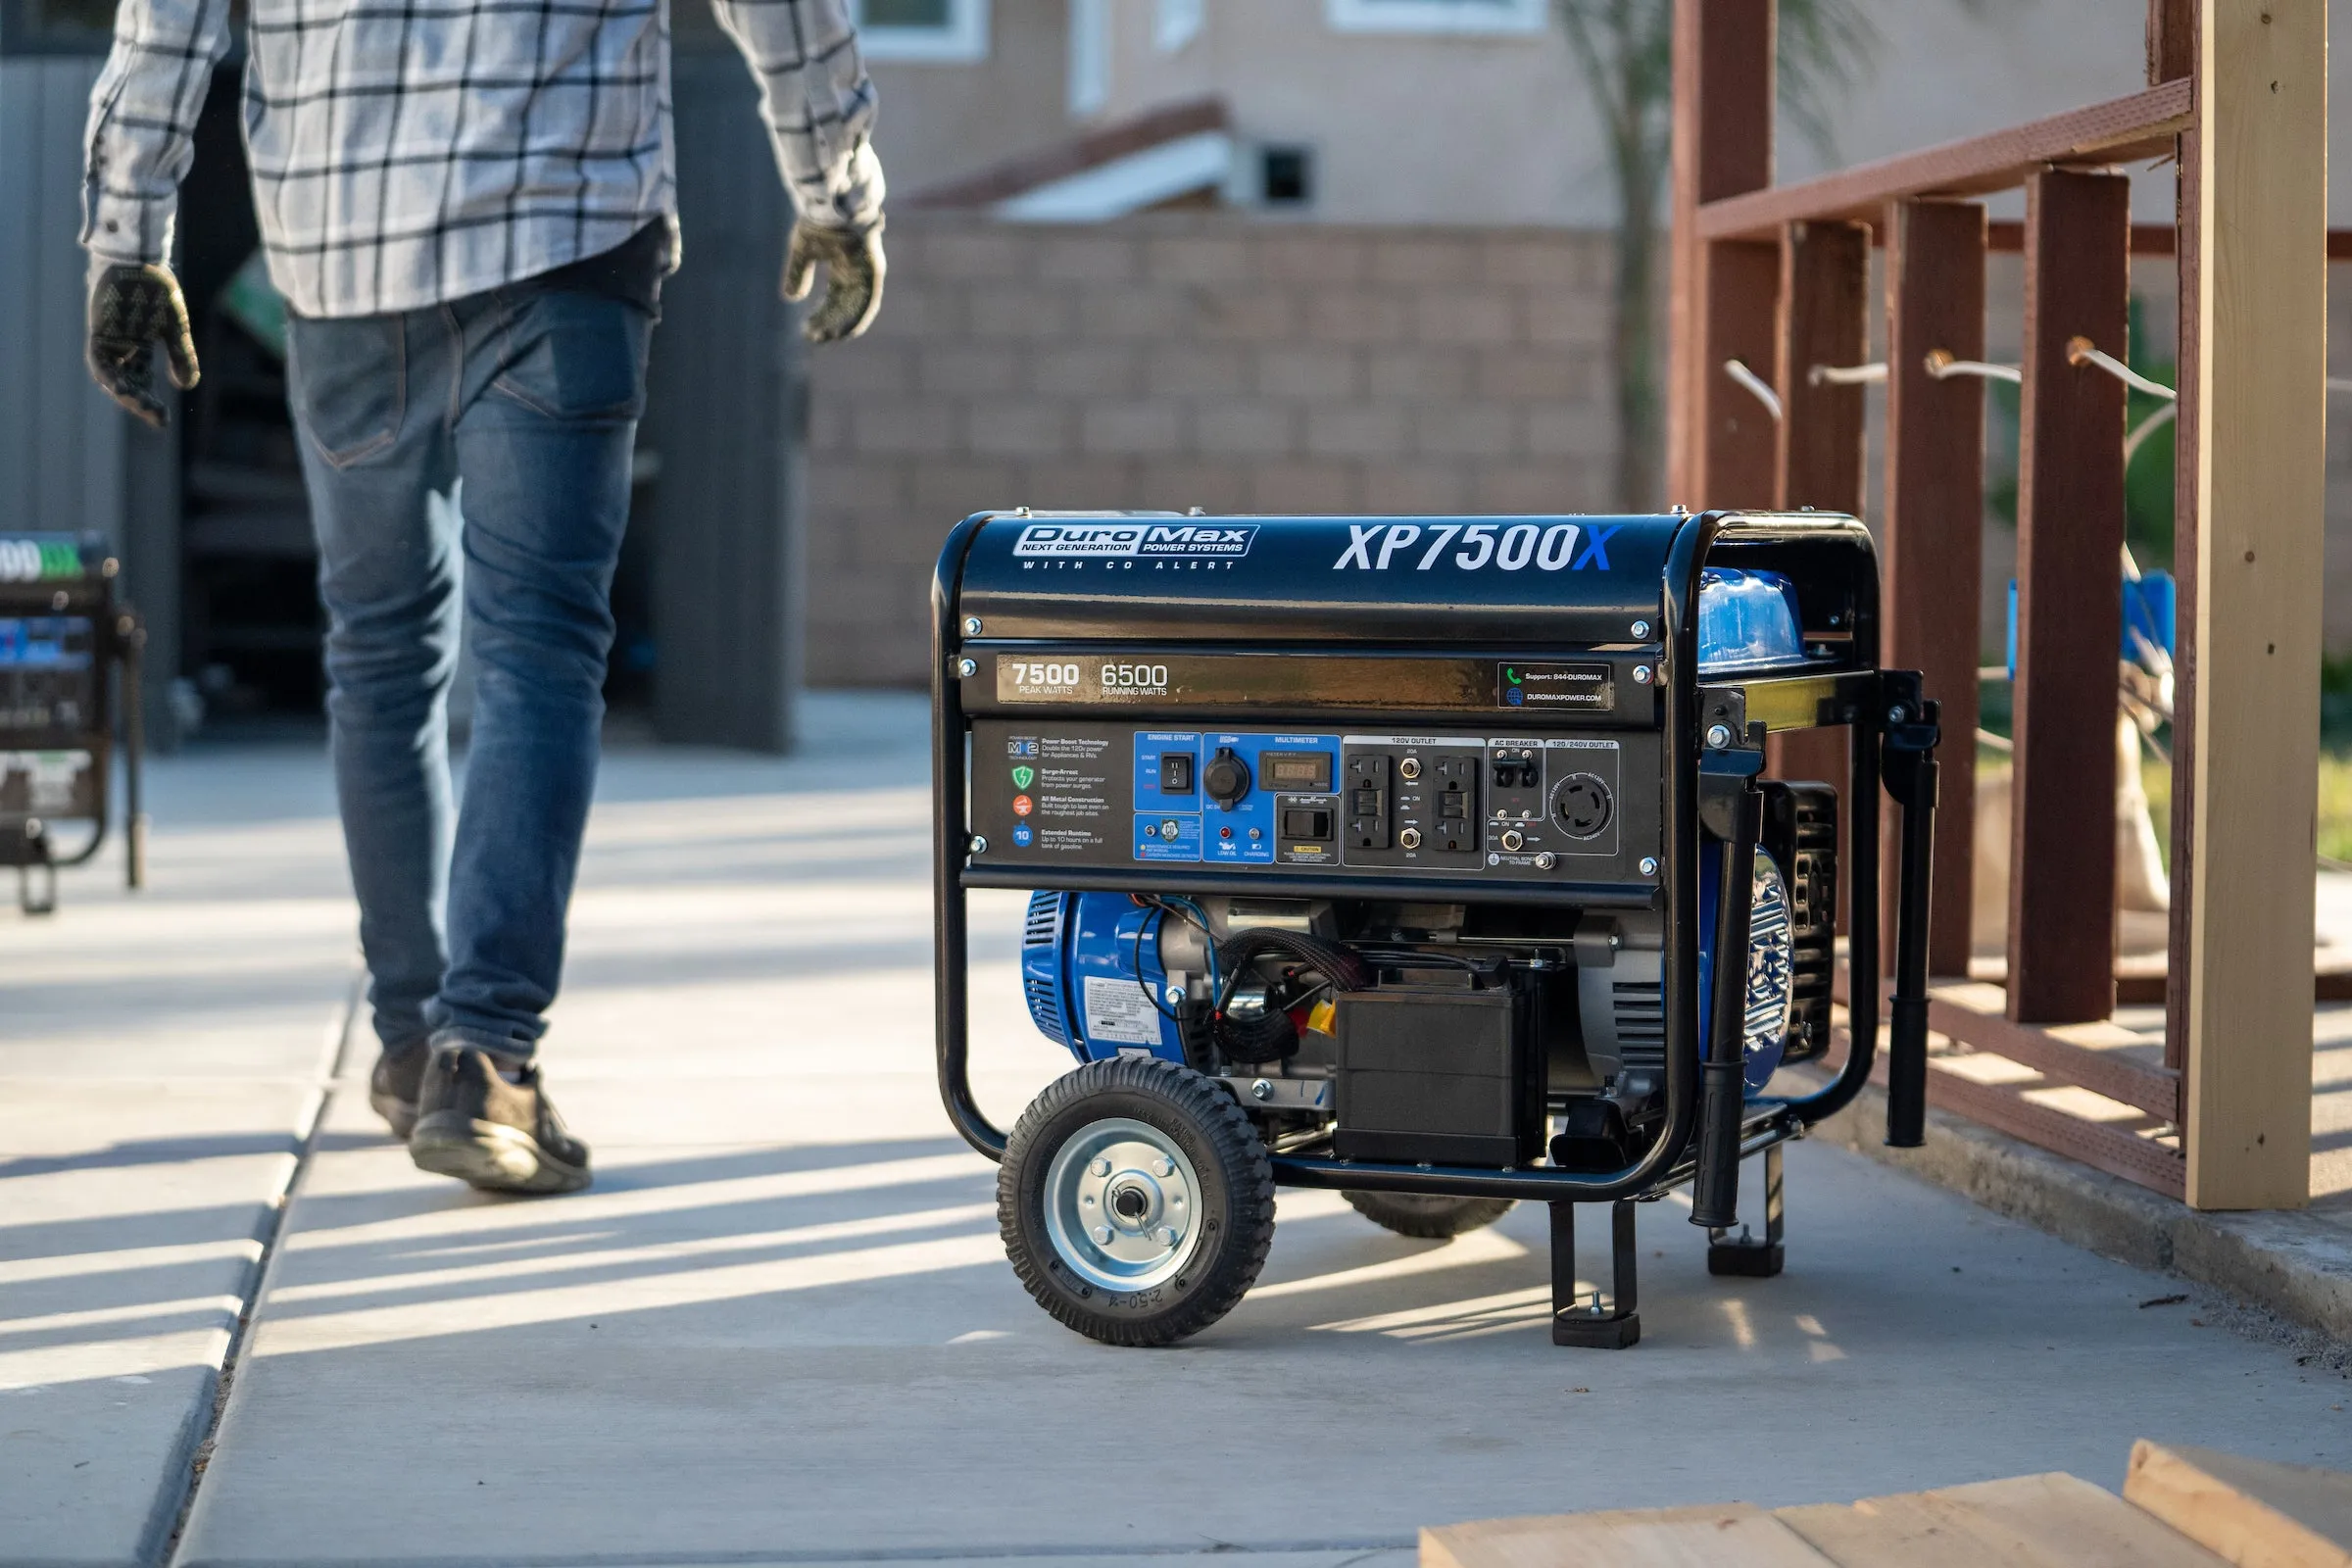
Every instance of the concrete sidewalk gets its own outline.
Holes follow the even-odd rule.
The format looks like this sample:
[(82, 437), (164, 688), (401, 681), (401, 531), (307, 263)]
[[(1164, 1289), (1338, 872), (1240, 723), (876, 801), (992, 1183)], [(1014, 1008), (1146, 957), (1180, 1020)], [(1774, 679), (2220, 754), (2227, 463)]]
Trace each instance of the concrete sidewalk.
[[(1781, 1505), (2055, 1468), (2112, 1485), (2139, 1434), (2304, 1463), (2352, 1464), (2352, 1388), (2174, 1278), (2106, 1261), (1819, 1141), (1789, 1153), (1790, 1266), (1779, 1281), (1711, 1281), (1685, 1205), (1643, 1210), (1643, 1345), (1622, 1355), (1551, 1348), (1540, 1211), (1449, 1244), (1409, 1243), (1370, 1227), (1331, 1195), (1286, 1194), (1267, 1280), (1223, 1323), (1177, 1350), (1114, 1352), (1060, 1330), (1019, 1291), (995, 1237), (992, 1169), (949, 1135), (931, 1087), (926, 778), (920, 704), (893, 696), (813, 702), (820, 740), (792, 760), (623, 752), (607, 766), (548, 1059), (553, 1092), (598, 1157), (594, 1191), (552, 1200), (494, 1200), (416, 1173), (365, 1106), (366, 1031), (343, 1048), (315, 1136), (306, 1120), (350, 976), (351, 923), (319, 759), (293, 752), (187, 759), (161, 771), (155, 891), (130, 901), (78, 877), (54, 922), (0, 927), (0, 1563), (150, 1561), (177, 1516), (218, 1367), (287, 1178), (294, 1190), (176, 1555), (181, 1564), (738, 1564), (890, 1560), (1086, 1563), (1242, 1551), (1283, 1568), (1407, 1562), (1416, 1526), (1490, 1515), (1738, 1497)], [(1005, 895), (976, 906), (975, 1052), (981, 1097), (1003, 1122), (1067, 1061), (1027, 1024), (1011, 963), (1021, 901)]]

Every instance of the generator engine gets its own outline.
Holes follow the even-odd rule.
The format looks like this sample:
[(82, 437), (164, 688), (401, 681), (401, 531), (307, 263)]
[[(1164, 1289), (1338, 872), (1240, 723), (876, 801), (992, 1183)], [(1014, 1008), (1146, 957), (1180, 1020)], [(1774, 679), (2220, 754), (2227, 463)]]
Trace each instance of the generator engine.
[[(1935, 713), (1912, 675), (1878, 669), (1876, 559), (1859, 524), (1828, 515), (1360, 519), (1013, 514), (970, 518), (950, 542), (937, 584), (942, 1097), (966, 1138), (1003, 1161), (1006, 1247), (1031, 1293), (1072, 1328), (1118, 1343), (1163, 1343), (1213, 1321), (1240, 1294), (1216, 1263), (1256, 1219), (1235, 1202), (1257, 1159), (1276, 1182), (1337, 1188), (1373, 1220), (1410, 1235), (1451, 1235), (1532, 1197), (1551, 1203), (1554, 1254), (1573, 1253), (1573, 1204), (1609, 1201), (1618, 1227), (1616, 1306), (1554, 1311), (1559, 1344), (1632, 1344), (1632, 1204), (1688, 1182), (1718, 1273), (1776, 1273), (1781, 1263), (1779, 1146), (1856, 1093), (1876, 1046), (1877, 1008), (1863, 1009), (1831, 1087), (1776, 1096), (1779, 1069), (1829, 1055), (1842, 909), (1854, 974), (1877, 975), (1878, 791), (1903, 803), (1893, 1132), (1909, 1134), (1924, 1066), (1925, 848), (1933, 814)], [(1028, 889), (1019, 976), (1032, 1020), (1078, 1064), (1004, 1135), (977, 1113), (964, 1079), (963, 895), (971, 887)], [(1841, 780), (1764, 778), (1770, 733), (1839, 731), (1849, 763)], [(1740, 1160), (1766, 1158), (1766, 1237), (1734, 1236)]]

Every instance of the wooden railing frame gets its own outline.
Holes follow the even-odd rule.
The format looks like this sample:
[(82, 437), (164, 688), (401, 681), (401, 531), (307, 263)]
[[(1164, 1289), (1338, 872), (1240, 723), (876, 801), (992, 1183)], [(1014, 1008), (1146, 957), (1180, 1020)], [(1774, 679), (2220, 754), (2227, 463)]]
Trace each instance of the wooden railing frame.
[[(1922, 669), (1944, 705), (1949, 751), (1938, 829), (1932, 1029), (2035, 1076), (1932, 1069), (1930, 1101), (2204, 1208), (2297, 1206), (2308, 1200), (2311, 1020), (2312, 863), (2325, 404), (2325, 261), (2352, 244), (2326, 231), (2326, 8), (2240, 0), (2149, 0), (2146, 91), (1783, 187), (1772, 183), (1775, 0), (1677, 0), (1668, 499), (1695, 507), (1800, 507), (1862, 512), (1863, 387), (1812, 383), (1811, 367), (1863, 359), (1869, 248), (1887, 246), (1888, 430), (1884, 528), (1890, 662)], [(2166, 254), (2180, 269), (2176, 553), (2180, 581), (2167, 1028), (2162, 1062), (2109, 1019), (2114, 1005), (2113, 817), (2115, 579), (2122, 512), (2122, 388), (2065, 351), (2078, 335), (2122, 354), (2130, 257)], [(1981, 387), (1933, 381), (1907, 363), (1930, 347), (1982, 356), (1984, 255), (2022, 250), (2027, 272), (2020, 521), (2021, 655), (2007, 979), (2002, 989), (1967, 982), (1978, 616), (1962, 585), (1979, 581), (1983, 443)], [(2172, 159), (2180, 197), (2174, 225), (2132, 225), (2114, 165)], [(1826, 740), (1790, 738), (1772, 759), (1784, 776), (1838, 777)], [(1785, 414), (1778, 421), (1721, 369), (1730, 358), (1773, 378)], [(2030, 201), (2024, 223), (1987, 223), (1977, 196), (2024, 186)], [(2068, 1088), (2102, 1096), (2113, 1113), (2067, 1108)]]

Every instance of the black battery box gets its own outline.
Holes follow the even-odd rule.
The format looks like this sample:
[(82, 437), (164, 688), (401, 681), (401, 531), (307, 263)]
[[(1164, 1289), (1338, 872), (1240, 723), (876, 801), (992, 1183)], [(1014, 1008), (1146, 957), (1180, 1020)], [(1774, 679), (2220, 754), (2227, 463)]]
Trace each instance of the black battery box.
[(1388, 986), (1340, 996), (1336, 1005), (1337, 1058), (1334, 1151), (1341, 1158), (1495, 1167), (1529, 1163), (1543, 1151), (1544, 1102), (1537, 1061), (1532, 994), (1519, 986)]

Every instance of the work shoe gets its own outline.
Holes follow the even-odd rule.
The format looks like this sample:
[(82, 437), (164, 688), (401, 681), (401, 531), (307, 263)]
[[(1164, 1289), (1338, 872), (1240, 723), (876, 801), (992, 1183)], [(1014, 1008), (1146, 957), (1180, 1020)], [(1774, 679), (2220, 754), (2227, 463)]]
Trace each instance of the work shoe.
[(434, 1050), (424, 1073), (409, 1148), (415, 1164), (420, 1169), (453, 1177), (484, 1190), (539, 1194), (576, 1191), (590, 1184), (589, 1150), (566, 1132), (540, 1085), (537, 1066), (523, 1067), (519, 1084), (506, 1080), (488, 1053), (467, 1046), (445, 1046)]
[(395, 1137), (405, 1142), (410, 1136), (418, 1115), (417, 1102), (425, 1066), (431, 1053), (428, 1043), (420, 1041), (396, 1051), (388, 1048), (381, 1052), (370, 1075), (368, 1098), (372, 1108), (385, 1119)]

